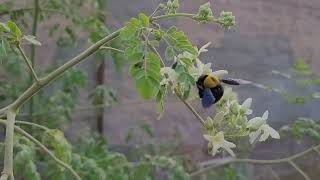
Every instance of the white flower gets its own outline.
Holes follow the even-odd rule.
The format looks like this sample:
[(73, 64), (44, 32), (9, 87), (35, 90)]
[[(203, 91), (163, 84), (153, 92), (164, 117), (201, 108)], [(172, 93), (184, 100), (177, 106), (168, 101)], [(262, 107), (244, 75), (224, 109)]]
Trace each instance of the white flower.
[(210, 63), (204, 64), (198, 59), (196, 59), (196, 66), (192, 66), (189, 70), (190, 74), (196, 79), (200, 77), (202, 75), (207, 75), (212, 73), (211, 65), (213, 64)]
[(264, 141), (270, 136), (275, 139), (280, 139), (280, 137), (279, 133), (270, 126), (267, 123), (268, 115), (268, 111), (265, 111), (265, 112), (262, 117), (256, 117), (248, 121), (247, 126), (247, 128), (250, 128), (256, 130), (256, 131), (250, 133), (249, 136), (249, 140), (251, 144), (257, 139), (259, 138), (259, 142)]
[(234, 148), (237, 146), (233, 143), (229, 142), (224, 139), (224, 135), (223, 132), (218, 132), (217, 134), (213, 136), (211, 135), (203, 135), (204, 138), (208, 141), (209, 141), (209, 145), (212, 146), (212, 150), (211, 152), (212, 156), (215, 156), (219, 149), (222, 148), (226, 150), (231, 156), (235, 156), (234, 152), (230, 149), (233, 148)]
[(177, 82), (177, 78), (178, 76), (176, 72), (170, 67), (164, 67), (162, 68), (161, 68), (160, 72), (163, 77), (162, 82), (161, 80), (160, 85), (170, 85), (168, 84), (172, 83), (172, 87), (175, 87)]
[(252, 102), (252, 98), (248, 98), (240, 105), (235, 101), (234, 100), (232, 104), (231, 105), (231, 109), (233, 112), (240, 113), (240, 112), (246, 115), (248, 115), (252, 114), (252, 110), (250, 109)]

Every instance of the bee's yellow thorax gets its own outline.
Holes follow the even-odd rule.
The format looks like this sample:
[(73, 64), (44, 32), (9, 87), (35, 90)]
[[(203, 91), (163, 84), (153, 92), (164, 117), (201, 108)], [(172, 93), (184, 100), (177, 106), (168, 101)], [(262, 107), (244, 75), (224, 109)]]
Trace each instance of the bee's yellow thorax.
[(207, 76), (204, 81), (204, 86), (208, 88), (213, 88), (220, 84), (220, 83), (219, 79), (213, 76)]

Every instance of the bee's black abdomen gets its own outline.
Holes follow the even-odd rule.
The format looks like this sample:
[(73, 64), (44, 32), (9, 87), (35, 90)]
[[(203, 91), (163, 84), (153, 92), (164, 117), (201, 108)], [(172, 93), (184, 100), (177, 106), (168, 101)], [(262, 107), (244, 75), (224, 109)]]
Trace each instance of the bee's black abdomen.
[[(215, 98), (215, 103), (219, 101), (222, 97), (224, 93), (224, 90), (222, 86), (220, 85), (217, 86), (213, 88), (211, 88), (211, 91), (213, 95)], [(200, 94), (200, 91), (199, 92)]]

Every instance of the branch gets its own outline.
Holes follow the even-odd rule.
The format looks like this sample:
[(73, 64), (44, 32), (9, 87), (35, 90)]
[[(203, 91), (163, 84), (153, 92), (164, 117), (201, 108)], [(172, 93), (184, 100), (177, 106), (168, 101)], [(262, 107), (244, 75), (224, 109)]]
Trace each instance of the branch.
[[(40, 7), (39, 6), (39, 0), (34, 0), (34, 11), (33, 20), (32, 31), (32, 35), (36, 37), (37, 35), (38, 24), (39, 16)], [(35, 65), (36, 47), (34, 44), (31, 44), (30, 53), (30, 57), (31, 65), (34, 69)], [(29, 120), (32, 121), (32, 116), (34, 109), (34, 100), (35, 99), (31, 98), (29, 106), (29, 111), (30, 115)]]
[(4, 164), (2, 175), (5, 180), (6, 178), (5, 179), (6, 176), (10, 177), (10, 180), (14, 180), (13, 175), (13, 144), (14, 132), (14, 128), (16, 112), (17, 111), (9, 110), (7, 112), (7, 121), (5, 121), (6, 126), (5, 145), (4, 159), (3, 166)]
[(204, 168), (190, 174), (191, 178), (193, 176), (196, 176), (203, 173), (213, 169), (219, 167), (232, 163), (243, 163), (262, 164), (270, 164), (289, 163), (290, 165), (290, 161), (292, 161), (312, 151), (316, 148), (317, 150), (320, 146), (320, 145), (319, 145), (308, 148), (304, 151), (285, 158), (271, 160), (267, 160), (247, 159), (233, 159), (231, 158), (218, 160), (210, 161), (202, 163), (200, 164), (203, 166), (209, 166), (205, 168)]
[(292, 160), (289, 160), (288, 162), (291, 166), (292, 164), (292, 168), (293, 166), (304, 178), (304, 179), (308, 180), (312, 180), (297, 166)]
[[(81, 177), (72, 169), (73, 168), (61, 160), (56, 157), (52, 152), (39, 141), (36, 139), (31, 135), (19, 127), (18, 126), (14, 126), (14, 130), (18, 132), (20, 134), (24, 136), (30, 140), (37, 145), (45, 152), (55, 161), (60, 165), (65, 168), (69, 170), (74, 176), (77, 180), (81, 180)], [(3, 125), (7, 126), (7, 121), (3, 120), (0, 119), (0, 124)], [(8, 174), (4, 172), (4, 174), (2, 176), (6, 174), (8, 175)], [(7, 148), (7, 145), (6, 146)]]
[(50, 129), (44, 126), (34, 123), (26, 121), (15, 121), (16, 124), (21, 124), (26, 125), (33, 126), (46, 131), (49, 130), (50, 130)]
[(101, 49), (112, 50), (120, 53), (124, 53), (124, 51), (120, 49), (115, 48), (111, 47), (103, 46), (99, 48)]
[[(73, 67), (84, 60), (86, 58), (94, 53), (102, 46), (116, 37), (120, 34), (121, 29), (118, 29), (118, 30), (110, 34), (94, 44), (84, 51), (55, 70), (46, 76), (42, 78), (39, 79), (39, 82), (35, 83), (34, 83), (20, 96), (11, 104), (8, 106), (14, 108), (12, 109), (17, 109), (45, 86), (49, 84), (54, 80), (64, 73), (66, 71), (72, 67)], [(2, 109), (1, 111), (0, 109), (0, 115), (1, 113)]]
[(39, 82), (39, 80), (33, 67), (33, 66), (30, 61), (29, 61), (22, 48), (19, 43), (17, 46), (17, 47), (22, 56), (28, 67), (32, 75), (34, 80), (37, 82)]
[(195, 20), (193, 17), (197, 14), (183, 13), (176, 13), (174, 14), (170, 14), (155, 16), (150, 19), (150, 21), (154, 21), (157, 20), (170, 18), (175, 17), (184, 17), (189, 18), (193, 20)]

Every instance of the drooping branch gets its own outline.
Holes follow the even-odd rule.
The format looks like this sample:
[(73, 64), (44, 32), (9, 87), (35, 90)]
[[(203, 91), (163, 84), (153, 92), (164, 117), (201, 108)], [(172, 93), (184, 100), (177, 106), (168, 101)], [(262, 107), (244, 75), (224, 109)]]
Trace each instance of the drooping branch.
[[(317, 151), (320, 147), (320, 145), (319, 145), (308, 148), (304, 151), (285, 158), (270, 160), (247, 159), (224, 158), (220, 160), (214, 160), (206, 162), (201, 163), (201, 167), (206, 167), (201, 169), (190, 174), (191, 177), (197, 176), (204, 173), (219, 167), (224, 166), (228, 164), (235, 163), (243, 163), (262, 164), (272, 164), (287, 163), (291, 165), (307, 180), (309, 180), (307, 175), (293, 162), (294, 160), (303, 156), (317, 149)], [(300, 169), (301, 171), (297, 170)]]
[[(31, 135), (19, 127), (17, 126), (13, 126), (13, 129), (20, 134), (24, 136), (37, 145), (46, 153), (58, 164), (63, 167), (69, 170), (77, 180), (81, 180), (81, 178), (72, 168), (72, 167), (56, 157), (52, 152), (39, 141), (36, 139)], [(7, 123), (9, 119), (6, 121), (1, 119), (0, 120), (0, 124), (6, 126), (8, 129), (8, 125)], [(2, 176), (10, 175), (10, 174), (4, 171)], [(34, 124), (32, 123), (32, 125), (36, 125)], [(5, 163), (5, 165), (7, 164), (9, 163)], [(21, 123), (21, 122), (22, 121), (18, 122)], [(28, 124), (30, 125), (29, 122)], [(9, 118), (9, 116), (7, 117)]]

